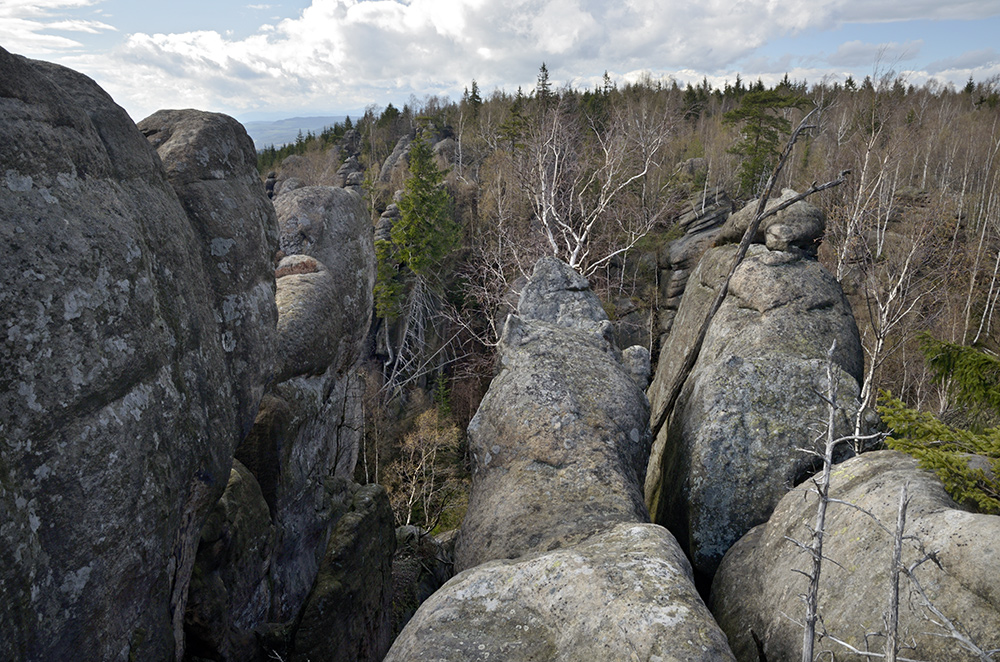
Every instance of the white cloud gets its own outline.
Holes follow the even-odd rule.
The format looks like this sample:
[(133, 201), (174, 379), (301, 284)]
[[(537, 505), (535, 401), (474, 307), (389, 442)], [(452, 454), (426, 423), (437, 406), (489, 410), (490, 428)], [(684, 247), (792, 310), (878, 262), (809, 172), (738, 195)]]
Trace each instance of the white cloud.
[(938, 60), (927, 65), (926, 70), (932, 74), (936, 74), (948, 71), (967, 70), (971, 72), (1000, 64), (1000, 55), (992, 47), (966, 52), (954, 57)]
[(66, 12), (94, 5), (100, 0), (4, 0), (0, 7), (0, 43), (10, 52), (29, 52), (35, 55), (51, 54), (79, 48), (83, 45), (79, 41), (50, 32), (70, 32), (95, 34), (106, 31), (114, 31), (115, 27), (99, 21), (74, 19), (58, 19)]
[[(736, 3), (727, 0), (617, 0), (505, 0), (314, 0), (299, 16), (272, 21), (248, 37), (235, 38), (221, 31), (130, 35), (114, 51), (93, 55), (72, 55), (59, 60), (98, 79), (137, 119), (161, 107), (185, 105), (239, 114), (261, 109), (333, 111), (404, 99), (412, 93), (458, 96), (474, 77), (485, 91), (499, 86), (532, 88), (539, 65), (546, 61), (553, 84), (587, 82), (607, 70), (616, 78), (629, 72), (650, 71), (656, 77), (684, 71), (700, 72), (693, 79), (735, 78), (735, 61), (754, 62), (755, 71), (743, 70), (744, 79), (795, 69), (815, 80), (832, 71), (806, 59), (747, 60), (756, 49), (779, 37), (855, 23), (930, 18), (981, 18), (1000, 14), (1000, 0), (962, 0), (944, 5), (940, 0), (746, 0)], [(829, 61), (837, 69), (870, 64), (881, 48), (895, 62), (920, 50), (920, 41), (883, 45), (858, 42), (843, 43)], [(54, 11), (91, 5), (95, 0), (0, 0), (0, 40), (4, 40), (3, 17), (17, 6), (19, 19), (42, 25)], [(37, 29), (30, 34), (49, 49), (72, 48), (75, 41)], [(242, 7), (264, 11), (278, 6), (255, 4)], [(94, 21), (76, 28), (110, 29)]]
[(892, 42), (878, 44), (861, 42), (860, 40), (854, 40), (840, 45), (835, 53), (828, 58), (828, 62), (833, 66), (844, 67), (855, 67), (869, 65), (874, 62), (880, 62), (885, 65), (891, 66), (895, 63), (914, 59), (919, 53), (923, 45), (921, 40), (910, 41), (903, 44)]

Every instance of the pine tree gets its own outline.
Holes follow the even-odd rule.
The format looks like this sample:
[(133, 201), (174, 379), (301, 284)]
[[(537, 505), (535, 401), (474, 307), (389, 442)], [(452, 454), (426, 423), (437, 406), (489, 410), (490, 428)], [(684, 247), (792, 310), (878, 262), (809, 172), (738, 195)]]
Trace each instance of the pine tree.
[(543, 107), (547, 107), (552, 96), (551, 87), (549, 80), (549, 73), (546, 64), (542, 62), (537, 78), (535, 93), (536, 98), (542, 103)]
[(409, 156), (409, 174), (399, 206), (402, 218), (392, 227), (392, 241), (396, 245), (399, 258), (413, 273), (428, 279), (432, 278), (444, 259), (457, 246), (458, 228), (452, 218), (451, 199), (446, 189), (441, 186), (446, 173), (439, 169), (434, 158), (433, 149), (422, 132), (410, 145)]
[(451, 197), (442, 185), (446, 173), (439, 169), (434, 158), (433, 150), (423, 132), (410, 144), (408, 169), (409, 173), (402, 197), (398, 204), (401, 214), (391, 230), (391, 241), (376, 241), (376, 270), (375, 301), (377, 314), (386, 319), (395, 319), (400, 313), (401, 303), (416, 278), (426, 285), (439, 282), (443, 262), (458, 244), (459, 230), (452, 217)]
[[(1000, 515), (1000, 427), (985, 427), (1000, 422), (1000, 359), (974, 348), (935, 340), (927, 334), (921, 337), (921, 347), (928, 365), (939, 381), (947, 384), (957, 403), (967, 409), (966, 419), (971, 424), (965, 428), (949, 426), (933, 415), (908, 408), (891, 394), (883, 393), (878, 410), (892, 433), (886, 443), (890, 448), (908, 453), (918, 459), (922, 467), (936, 473), (951, 496), (958, 502), (986, 513)], [(971, 461), (971, 456), (982, 456), (990, 466), (989, 472)]]
[(729, 124), (739, 124), (741, 128), (741, 137), (729, 151), (743, 157), (739, 170), (740, 190), (743, 195), (755, 196), (775, 165), (783, 137), (791, 130), (791, 122), (776, 112), (782, 109), (802, 106), (807, 101), (803, 97), (783, 94), (777, 90), (760, 89), (763, 84), (758, 81), (760, 87), (756, 87), (741, 98), (740, 106), (724, 114), (724, 121)]

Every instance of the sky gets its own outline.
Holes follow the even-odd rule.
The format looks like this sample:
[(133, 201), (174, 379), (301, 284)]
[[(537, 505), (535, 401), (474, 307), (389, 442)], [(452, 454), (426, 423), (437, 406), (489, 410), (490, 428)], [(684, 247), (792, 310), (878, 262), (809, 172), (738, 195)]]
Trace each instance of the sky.
[(369, 106), (401, 105), (433, 95), (458, 100), (474, 79), (485, 97), (495, 89), (531, 91), (543, 61), (554, 87), (597, 88), (605, 72), (619, 85), (645, 77), (696, 84), (706, 77), (716, 88), (736, 79), (775, 83), (784, 76), (811, 83), (895, 72), (917, 87), (932, 79), (962, 87), (971, 75), (976, 81), (1000, 80), (1000, 55), (994, 46), (1000, 30), (1000, 0), (455, 0), (170, 0), (0, 0), (0, 46), (11, 52), (63, 64), (94, 78), (137, 121), (162, 108), (193, 108), (227, 113), (244, 122), (300, 116), (360, 114)]

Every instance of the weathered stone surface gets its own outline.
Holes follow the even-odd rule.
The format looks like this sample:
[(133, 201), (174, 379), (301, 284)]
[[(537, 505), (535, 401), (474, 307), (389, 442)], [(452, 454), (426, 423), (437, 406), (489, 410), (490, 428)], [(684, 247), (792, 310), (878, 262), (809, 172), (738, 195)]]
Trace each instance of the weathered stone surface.
[(500, 345), (502, 371), (494, 380), (469, 428), (473, 483), (469, 506), (456, 547), (456, 569), (464, 569), (492, 559), (509, 558), (574, 544), (619, 522), (647, 521), (640, 488), (649, 445), (647, 401), (610, 340), (611, 326), (585, 279), (557, 259), (545, 258), (537, 263), (531, 280), (522, 293), (518, 316), (509, 316)]
[(225, 487), (241, 425), (234, 402), (250, 403), (257, 387), (235, 373), (212, 288), (214, 263), (203, 262), (199, 231), (179, 201), (154, 150), (127, 116), (93, 81), (66, 68), (16, 57), (0, 49), (0, 236), (6, 251), (0, 265), (0, 329), (7, 341), (0, 348), (0, 533), (0, 627), (5, 655), (21, 659), (171, 660), (183, 647), (183, 609), (202, 521)]
[(454, 540), (458, 530), (447, 531), (440, 540), (416, 526), (409, 525), (396, 528), (396, 550), (392, 562), (393, 591), (392, 614), (392, 630), (394, 639), (412, 617), (419, 606), (454, 575), (453, 560)]
[[(286, 255), (279, 267), (289, 267), (289, 258), (294, 255), (306, 255), (315, 259), (315, 267), (310, 273), (288, 274), (277, 281), (278, 325), (278, 367), (276, 380), (280, 382), (294, 375), (319, 374), (332, 365), (338, 371), (344, 371), (358, 359), (371, 312), (371, 294), (374, 283), (374, 250), (370, 222), (357, 193), (333, 187), (305, 187), (283, 196), (275, 202), (281, 229), (281, 248)], [(302, 258), (291, 258), (301, 264)]]
[(370, 223), (356, 193), (333, 187), (306, 187), (284, 195), (276, 201), (282, 247), (288, 254), (278, 265), (277, 295), (278, 314), (278, 375), (262, 402), (253, 430), (236, 453), (258, 479), (276, 527), (276, 544), (270, 572), (274, 588), (270, 620), (284, 624), (295, 619), (315, 580), (330, 532), (338, 516), (337, 503), (345, 497), (328, 481), (332, 477), (352, 477), (362, 428), (361, 377), (355, 372), (370, 321), (374, 278), (374, 253)]
[(384, 162), (380, 170), (379, 179), (380, 182), (387, 183), (391, 181), (394, 173), (399, 173), (406, 164), (406, 156), (413, 137), (406, 135), (400, 138), (391, 153)]
[(659, 277), (661, 285), (659, 319), (660, 347), (665, 343), (665, 335), (670, 331), (689, 277), (704, 253), (711, 245), (731, 212), (732, 202), (724, 190), (716, 188), (706, 190), (687, 201), (677, 221), (677, 226), (685, 231), (685, 235), (671, 242), (660, 252), (659, 263), (661, 270)]
[(273, 259), (278, 247), (277, 222), (273, 207), (260, 186), (253, 143), (243, 127), (230, 116), (193, 110), (162, 110), (140, 122), (138, 127), (158, 152), (170, 181), (193, 223), (198, 234), (219, 324), (231, 373), (246, 383), (234, 392), (243, 397), (235, 403), (241, 438), (249, 431), (264, 389), (272, 374), (277, 313), (275, 302)]
[(725, 639), (693, 587), (690, 566), (673, 537), (663, 528), (652, 524), (622, 523), (576, 546), (525, 556), (513, 561), (493, 561), (468, 570), (453, 578), (423, 604), (389, 651), (386, 662), (409, 662), (415, 660), (469, 661), (476, 660), (649, 660), (706, 662), (733, 659)]
[[(351, 478), (354, 471), (362, 427), (361, 378), (352, 371), (340, 375), (332, 366), (325, 374), (314, 377), (295, 377), (273, 387), (257, 420), (264, 428), (253, 432), (258, 457), (276, 457), (277, 465), (265, 472), (275, 483), (273, 520), (277, 531), (276, 547), (271, 569), (274, 586), (274, 598), (270, 620), (285, 623), (297, 614), (315, 579), (327, 542), (331, 526), (338, 515), (336, 503), (343, 496), (329, 485), (329, 477)], [(259, 430), (263, 437), (255, 436)]]
[[(917, 542), (937, 558), (920, 565), (915, 574), (933, 604), (984, 650), (1000, 649), (1000, 517), (964, 512), (952, 501), (934, 475), (918, 468), (911, 457), (891, 451), (879, 451), (858, 456), (834, 467), (830, 495), (876, 515), (882, 526), (854, 507), (832, 503), (827, 512), (824, 553), (819, 598), (819, 611), (824, 627), (831, 634), (863, 650), (866, 633), (885, 633), (883, 615), (888, 603), (892, 540), (883, 526), (894, 531), (901, 487), (907, 483), (910, 497), (905, 534), (917, 539), (904, 541), (902, 561), (908, 565), (923, 557)], [(784, 496), (767, 523), (753, 529), (731, 548), (723, 560), (712, 587), (713, 609), (740, 661), (757, 662), (756, 648), (750, 636), (751, 629), (761, 638), (768, 660), (796, 659), (800, 656), (802, 629), (790, 619), (801, 619), (805, 609), (799, 596), (806, 591), (806, 579), (792, 570), (809, 571), (810, 557), (787, 538), (809, 542), (809, 526), (815, 519), (816, 497), (805, 484)], [(905, 578), (900, 583), (900, 642), (916, 648), (902, 651), (904, 657), (922, 660), (978, 660), (930, 620), (941, 620), (931, 615)], [(837, 660), (862, 661), (826, 638), (818, 643), (817, 651), (833, 650)], [(882, 652), (883, 636), (870, 637), (871, 650)]]
[[(769, 249), (794, 252), (799, 251), (809, 255), (815, 256), (826, 227), (825, 215), (821, 209), (805, 201), (800, 201), (762, 221), (751, 242), (765, 244)], [(753, 200), (729, 218), (716, 237), (716, 246), (730, 243), (739, 243), (755, 215), (758, 202)], [(765, 207), (769, 210), (799, 194), (795, 190), (783, 189), (780, 197), (769, 200)]]
[(340, 517), (332, 532), (314, 585), (302, 610), (302, 615), (294, 636), (294, 652), (289, 659), (294, 661), (321, 660), (332, 662), (381, 662), (391, 643), (392, 560), (396, 542), (393, 517), (388, 498), (383, 488), (376, 484), (356, 488), (349, 512)]
[(185, 626), (188, 655), (234, 662), (243, 662), (260, 659), (254, 628), (267, 621), (271, 600), (268, 571), (273, 548), (274, 532), (268, 508), (255, 478), (240, 462), (234, 461), (230, 478), (222, 497), (212, 510), (203, 528), (189, 593)]
[[(696, 570), (710, 575), (729, 546), (750, 528), (765, 521), (783, 494), (813, 470), (815, 459), (798, 449), (815, 446), (816, 426), (826, 419), (824, 402), (816, 392), (825, 392), (826, 354), (834, 339), (837, 343), (833, 369), (839, 381), (837, 430), (840, 435), (853, 430), (847, 419), (853, 416), (862, 362), (858, 332), (851, 311), (838, 284), (817, 262), (753, 245), (731, 282), (728, 296), (713, 321), (697, 361), (670, 418), (654, 442), (645, 485), (646, 501), (654, 520), (669, 527), (689, 553)], [(668, 390), (729, 268), (736, 249), (735, 245), (709, 250), (689, 280), (673, 329), (660, 355), (657, 372), (649, 391), (654, 420), (663, 409)]]

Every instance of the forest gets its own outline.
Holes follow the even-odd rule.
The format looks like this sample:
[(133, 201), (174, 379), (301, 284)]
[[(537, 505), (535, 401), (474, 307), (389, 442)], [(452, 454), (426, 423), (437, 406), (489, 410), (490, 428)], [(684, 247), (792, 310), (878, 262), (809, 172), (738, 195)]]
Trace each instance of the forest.
[[(826, 212), (827, 230), (817, 258), (841, 283), (854, 309), (865, 354), (863, 408), (879, 408), (888, 424), (906, 430), (903, 447), (925, 433), (942, 440), (941, 426), (956, 433), (949, 450), (1000, 457), (1000, 337), (997, 333), (1000, 280), (1000, 81), (970, 81), (961, 89), (933, 82), (917, 87), (890, 71), (878, 71), (861, 81), (782, 82), (773, 88), (737, 79), (721, 88), (648, 78), (622, 85), (606, 76), (600, 88), (584, 90), (559, 87), (542, 64), (534, 90), (482, 92), (474, 80), (459, 100), (413, 97), (403, 108), (370, 106), (361, 118), (259, 153), (261, 175), (275, 169), (313, 183), (326, 183), (350, 156), (366, 174), (362, 191), (377, 228), (386, 213), (395, 219), (388, 234), (377, 234), (375, 352), (366, 392), (366, 436), (357, 471), (359, 480), (387, 484), (399, 523), (444, 529), (458, 525), (466, 486), (461, 435), (494, 373), (493, 352), (513, 298), (538, 256), (554, 254), (588, 277), (613, 321), (628, 306), (650, 309), (653, 328), (661, 295), (655, 255), (681, 234), (675, 223), (681, 212), (724, 190), (736, 210), (760, 194), (792, 132), (802, 129), (787, 159), (780, 163), (774, 192), (845, 179), (809, 199)], [(973, 491), (983, 510), (1000, 512), (996, 481), (955, 468), (949, 457), (924, 449), (927, 464), (953, 473), (963, 497)], [(409, 144), (408, 165), (390, 167), (396, 146)], [(659, 336), (652, 327), (645, 335), (655, 364)]]

